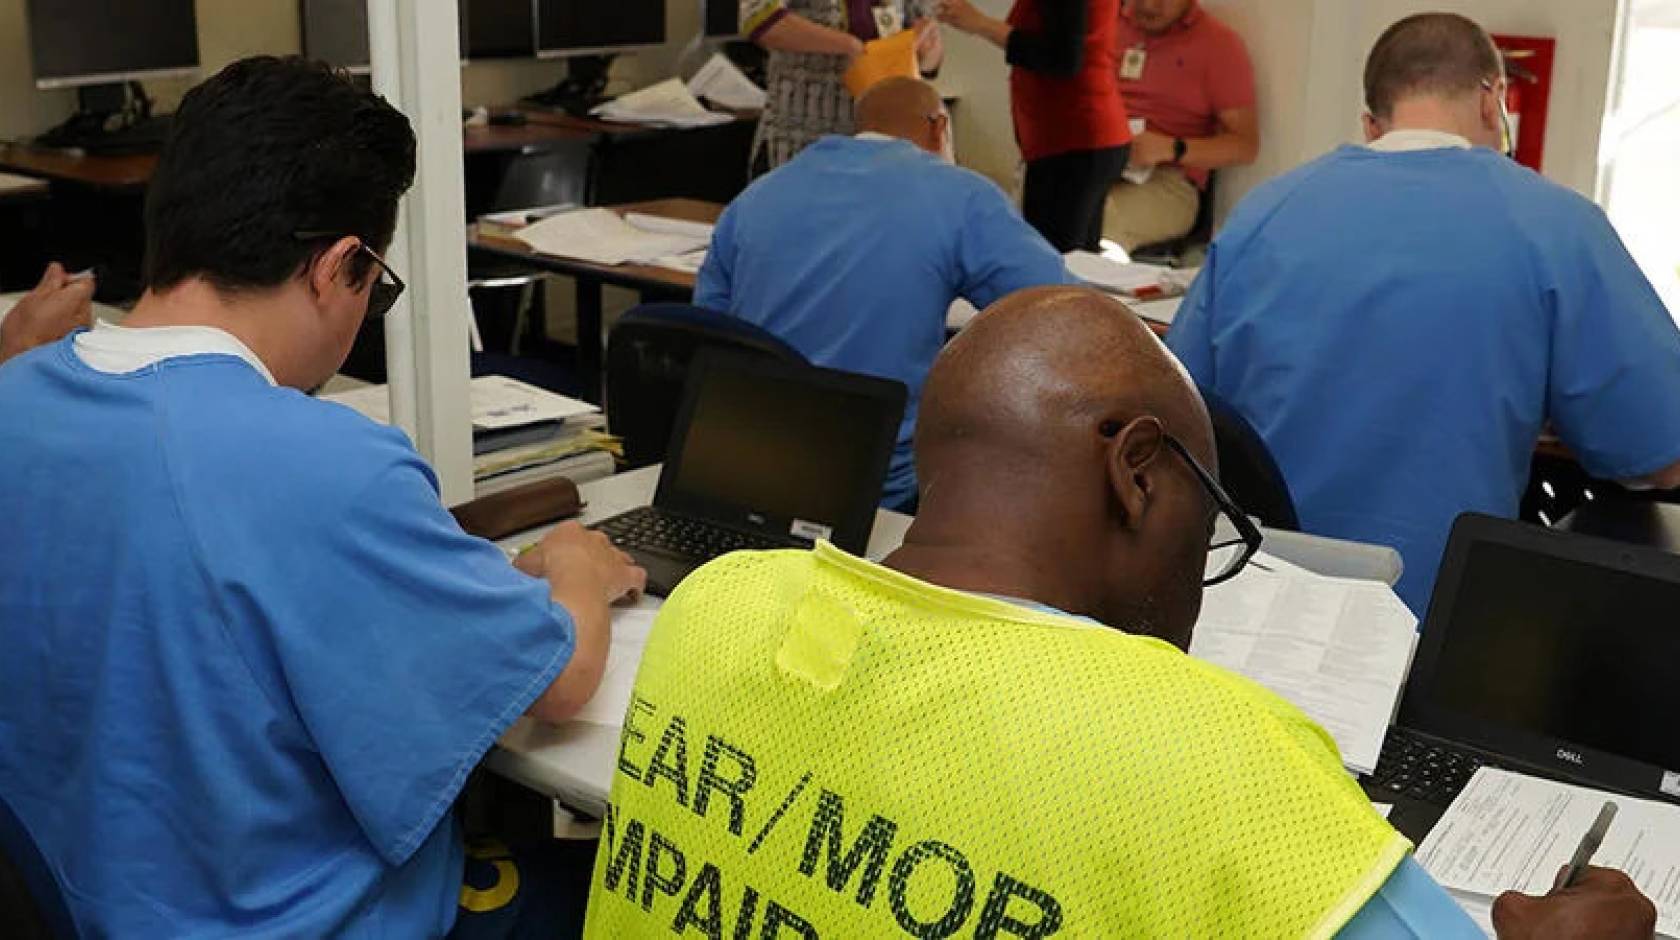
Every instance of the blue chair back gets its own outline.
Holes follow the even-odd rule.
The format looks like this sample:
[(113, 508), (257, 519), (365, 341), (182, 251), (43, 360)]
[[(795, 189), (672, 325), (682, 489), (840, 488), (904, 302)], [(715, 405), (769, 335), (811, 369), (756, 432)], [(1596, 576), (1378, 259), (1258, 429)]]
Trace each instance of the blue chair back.
[(610, 432), (624, 439), (626, 465), (632, 469), (661, 462), (665, 457), (684, 390), (688, 367), (700, 349), (717, 348), (770, 357), (787, 363), (810, 364), (803, 355), (770, 332), (739, 318), (687, 304), (644, 304), (624, 314), (609, 334), (606, 361), (606, 409)]

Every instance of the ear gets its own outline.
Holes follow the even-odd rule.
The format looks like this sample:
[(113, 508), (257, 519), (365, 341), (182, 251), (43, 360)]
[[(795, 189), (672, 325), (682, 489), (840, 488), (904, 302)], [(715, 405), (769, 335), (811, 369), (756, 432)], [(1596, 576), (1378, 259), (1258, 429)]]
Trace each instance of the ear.
[(1362, 115), (1362, 126), (1366, 144), (1371, 143), (1381, 138), (1384, 133), (1381, 123), (1371, 112), (1365, 111)]
[(1138, 529), (1156, 491), (1156, 481), (1153, 477), (1157, 459), (1164, 447), (1164, 431), (1158, 419), (1146, 416), (1135, 419), (1124, 427), (1109, 443), (1106, 458), (1106, 469), (1110, 488), (1121, 511), (1123, 524), (1134, 531)]
[(359, 293), (361, 285), (357, 283), (352, 275), (353, 268), (351, 260), (361, 246), (358, 239), (348, 236), (339, 239), (314, 259), (305, 273), (312, 293), (318, 300), (329, 301), (346, 292), (353, 294)]

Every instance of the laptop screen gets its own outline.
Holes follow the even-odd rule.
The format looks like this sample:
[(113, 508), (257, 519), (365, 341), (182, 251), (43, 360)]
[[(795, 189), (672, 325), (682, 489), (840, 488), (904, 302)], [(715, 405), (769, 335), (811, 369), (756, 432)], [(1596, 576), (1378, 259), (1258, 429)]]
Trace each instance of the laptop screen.
[(1660, 781), (1625, 764), (1627, 760), (1658, 769), (1680, 769), (1680, 736), (1673, 733), (1672, 704), (1680, 682), (1680, 628), (1675, 627), (1675, 612), (1680, 610), (1680, 558), (1599, 539), (1568, 535), (1518, 523), (1467, 515), (1455, 529), (1406, 697), (1402, 723), (1560, 772), (1643, 789)]
[(696, 361), (655, 504), (768, 534), (814, 540), (823, 537), (852, 552), (864, 551), (904, 407), (905, 391), (900, 383), (807, 366), (790, 366), (767, 359), (712, 354)]

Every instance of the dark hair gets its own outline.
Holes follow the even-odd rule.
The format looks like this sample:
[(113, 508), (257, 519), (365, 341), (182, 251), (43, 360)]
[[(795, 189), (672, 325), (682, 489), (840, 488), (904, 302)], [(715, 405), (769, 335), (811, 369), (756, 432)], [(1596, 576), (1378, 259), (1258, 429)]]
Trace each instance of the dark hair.
[[(149, 289), (165, 289), (197, 276), (226, 292), (274, 287), (294, 276), (323, 245), (298, 240), (299, 231), (324, 231), (359, 237), (377, 252), (386, 249), (394, 232), (398, 201), (411, 184), (415, 170), (415, 139), (406, 117), (379, 97), (355, 86), (349, 77), (320, 63), (263, 56), (236, 61), (187, 93), (179, 105), (145, 200), (146, 254), (144, 280)], [(365, 258), (362, 265), (352, 273), (359, 278), (366, 276)]]
[(1475, 21), (1450, 13), (1429, 13), (1410, 16), (1391, 26), (1377, 41), (1365, 64), (1364, 83), (1366, 106), (1374, 117), (1389, 118), (1396, 103), (1404, 97), (1417, 94), (1456, 95), (1474, 93), (1484, 81), (1495, 80), (1503, 75), (1502, 63), (1492, 39)]

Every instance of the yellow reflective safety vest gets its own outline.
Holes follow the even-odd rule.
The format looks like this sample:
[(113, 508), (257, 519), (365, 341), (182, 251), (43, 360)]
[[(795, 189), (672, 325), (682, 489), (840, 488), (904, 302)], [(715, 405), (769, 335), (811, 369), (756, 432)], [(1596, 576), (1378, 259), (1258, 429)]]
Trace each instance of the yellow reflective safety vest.
[(1163, 642), (921, 582), (822, 544), (813, 552), (737, 553), (712, 563), (686, 580), (660, 613), (642, 660), (624, 729), (588, 907), (588, 937), (697, 936), (733, 940), (780, 938), (1329, 937), (1377, 891), (1410, 849), (1343, 770), (1331, 738), (1296, 709), (1251, 682), (1189, 657)]

